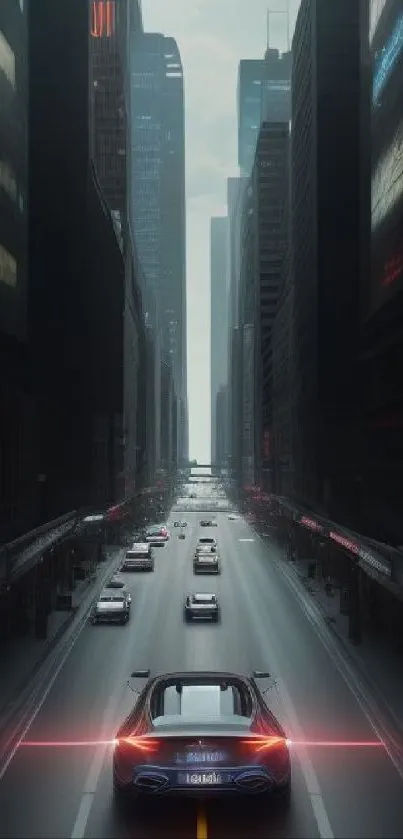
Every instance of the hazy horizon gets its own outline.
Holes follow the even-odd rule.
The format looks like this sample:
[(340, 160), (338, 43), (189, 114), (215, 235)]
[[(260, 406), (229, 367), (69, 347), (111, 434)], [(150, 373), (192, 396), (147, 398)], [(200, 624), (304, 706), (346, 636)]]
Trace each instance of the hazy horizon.
[[(210, 260), (209, 239), (210, 217), (226, 215), (227, 177), (238, 175), (237, 154), (237, 125), (236, 92), (238, 65), (241, 58), (262, 58), (267, 44), (267, 0), (238, 0), (235, 16), (233, 0), (196, 0), (193, 4), (185, 0), (142, 0), (144, 31), (161, 33), (176, 38), (181, 54), (184, 72), (186, 137), (187, 263), (187, 320), (189, 424), (189, 456), (204, 462), (210, 461)], [(270, 18), (270, 45), (284, 51), (287, 47), (285, 16), (274, 14)], [(290, 36), (293, 31), (300, 0), (290, 0)], [(276, 10), (287, 7), (287, 1), (276, 0)]]

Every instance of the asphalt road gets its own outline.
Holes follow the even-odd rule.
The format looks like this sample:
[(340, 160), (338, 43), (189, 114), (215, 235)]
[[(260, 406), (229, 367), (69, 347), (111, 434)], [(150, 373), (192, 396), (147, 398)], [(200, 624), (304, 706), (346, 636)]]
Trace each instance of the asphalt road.
[[(173, 528), (170, 544), (156, 551), (155, 573), (126, 574), (133, 599), (131, 621), (127, 627), (86, 626), (49, 692), (27, 737), (31, 740), (107, 740), (114, 737), (117, 726), (136, 699), (126, 684), (132, 668), (151, 668), (152, 673), (182, 669), (220, 669), (250, 672), (255, 668), (269, 670), (278, 678), (277, 690), (270, 689), (267, 700), (294, 740), (374, 740), (374, 735), (366, 716), (276, 565), (274, 549), (263, 545), (245, 521), (230, 521), (221, 513), (216, 531), (222, 558), (221, 577), (193, 577), (191, 555), (198, 535), (200, 515), (188, 514), (187, 538), (182, 543)], [(259, 810), (254, 803), (208, 804), (204, 810), (192, 802), (165, 804), (161, 801), (121, 814), (114, 809), (111, 784), (111, 750), (109, 746), (84, 746), (72, 748), (19, 748), (0, 784), (0, 837), (63, 837), (164, 839), (222, 839), (288, 837), (397, 837), (403, 835), (403, 782), (384, 749), (295, 747), (293, 762), (293, 796), (288, 814), (269, 806)], [(184, 626), (182, 618), (183, 598), (190, 591), (216, 591), (221, 598), (222, 622), (217, 626)]]

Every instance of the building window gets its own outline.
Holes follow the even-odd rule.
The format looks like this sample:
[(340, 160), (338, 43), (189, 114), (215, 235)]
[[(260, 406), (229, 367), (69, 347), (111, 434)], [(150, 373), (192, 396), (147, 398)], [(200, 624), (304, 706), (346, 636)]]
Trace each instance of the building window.
[(10, 166), (4, 161), (0, 161), (0, 186), (9, 196), (13, 201), (17, 201), (17, 186), (15, 177), (13, 172)]
[(17, 263), (13, 256), (0, 244), (0, 281), (11, 287), (16, 287), (17, 281)]
[(4, 36), (0, 31), (0, 67), (3, 71), (14, 89), (16, 88), (15, 56), (15, 55)]

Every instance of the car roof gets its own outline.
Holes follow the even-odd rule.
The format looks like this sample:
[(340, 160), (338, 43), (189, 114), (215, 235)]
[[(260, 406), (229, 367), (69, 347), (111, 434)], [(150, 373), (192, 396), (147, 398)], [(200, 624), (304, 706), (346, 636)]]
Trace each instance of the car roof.
[(98, 600), (106, 599), (110, 600), (123, 599), (125, 595), (124, 591), (120, 590), (116, 591), (108, 588), (102, 590), (99, 596)]

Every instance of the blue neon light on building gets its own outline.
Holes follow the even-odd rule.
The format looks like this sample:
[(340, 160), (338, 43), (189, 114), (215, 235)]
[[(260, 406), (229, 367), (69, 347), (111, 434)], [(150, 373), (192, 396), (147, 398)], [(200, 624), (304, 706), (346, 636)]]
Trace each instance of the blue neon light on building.
[(372, 98), (374, 106), (378, 103), (381, 94), (395, 66), (403, 48), (403, 13), (399, 16), (392, 33), (382, 50), (374, 70), (373, 81), (373, 94)]

